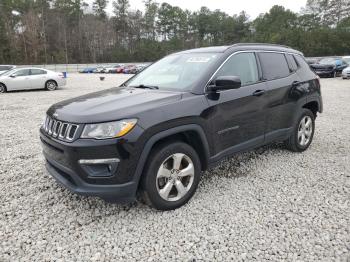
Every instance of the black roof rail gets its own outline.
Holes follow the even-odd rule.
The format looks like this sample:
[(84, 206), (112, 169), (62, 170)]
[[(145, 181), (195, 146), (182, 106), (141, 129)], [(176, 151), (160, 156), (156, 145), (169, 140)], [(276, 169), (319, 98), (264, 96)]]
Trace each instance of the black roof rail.
[(285, 48), (292, 49), (291, 47), (284, 45), (275, 44), (267, 43), (237, 43), (232, 45), (229, 47), (244, 46), (266, 46), (277, 47), (281, 47)]

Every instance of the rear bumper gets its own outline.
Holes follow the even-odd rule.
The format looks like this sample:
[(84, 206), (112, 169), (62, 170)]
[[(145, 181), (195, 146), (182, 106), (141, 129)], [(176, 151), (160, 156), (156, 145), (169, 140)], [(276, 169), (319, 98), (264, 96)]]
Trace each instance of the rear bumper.
[(137, 185), (133, 182), (130, 182), (125, 184), (111, 185), (97, 185), (89, 184), (83, 181), (79, 176), (71, 170), (60, 164), (56, 161), (50, 158), (44, 153), (46, 160), (46, 168), (50, 175), (60, 184), (72, 192), (80, 195), (100, 197), (106, 201), (110, 202), (127, 203), (131, 202), (135, 200), (135, 196), (134, 191), (135, 193)]
[(64, 78), (58, 80), (58, 85), (59, 87), (67, 85), (66, 84), (66, 79)]

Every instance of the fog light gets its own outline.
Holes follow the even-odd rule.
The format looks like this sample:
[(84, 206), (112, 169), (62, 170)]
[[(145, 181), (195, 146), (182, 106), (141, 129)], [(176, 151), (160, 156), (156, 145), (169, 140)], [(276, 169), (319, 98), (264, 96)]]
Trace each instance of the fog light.
[(84, 170), (88, 175), (90, 177), (100, 178), (103, 177), (108, 177), (113, 176), (116, 172), (118, 165), (118, 163), (121, 161), (117, 158), (114, 158), (110, 159), (83, 159), (79, 160), (79, 163)]

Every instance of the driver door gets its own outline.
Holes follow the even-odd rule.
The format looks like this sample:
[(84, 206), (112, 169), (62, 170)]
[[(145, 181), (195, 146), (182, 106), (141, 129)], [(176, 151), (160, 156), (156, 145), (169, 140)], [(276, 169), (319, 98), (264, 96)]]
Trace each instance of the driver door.
[(229, 58), (213, 78), (215, 79), (220, 76), (236, 76), (240, 77), (242, 85), (239, 89), (226, 90), (215, 93), (207, 93), (207, 99), (210, 106), (208, 117), (208, 125), (211, 126), (213, 139), (215, 143), (215, 156), (219, 158), (223, 155), (229, 154), (251, 148), (264, 143), (264, 137), (266, 121), (266, 109), (267, 101), (263, 93), (268, 89), (266, 83), (260, 81), (261, 77), (259, 72), (255, 53), (244, 52), (236, 54)]
[(32, 87), (30, 79), (30, 69), (19, 69), (10, 75), (7, 80), (6, 83), (9, 90), (22, 90), (31, 89)]

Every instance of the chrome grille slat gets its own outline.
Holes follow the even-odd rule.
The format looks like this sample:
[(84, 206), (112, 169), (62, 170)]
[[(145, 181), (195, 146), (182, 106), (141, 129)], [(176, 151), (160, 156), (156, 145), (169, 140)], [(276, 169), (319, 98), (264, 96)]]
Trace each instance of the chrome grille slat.
[(58, 121), (56, 121), (53, 131), (53, 136), (56, 137), (58, 136), (59, 130), (62, 122)]
[(59, 136), (59, 138), (63, 139), (66, 135), (67, 133), (68, 128), (68, 124), (67, 123), (63, 123), (62, 126)]
[(67, 141), (70, 142), (77, 138), (76, 137), (79, 126), (80, 125), (68, 123), (57, 120), (54, 119), (48, 116), (47, 115), (45, 122), (45, 124), (43, 128), (44, 130), (48, 135), (63, 141)]
[(54, 123), (54, 120), (52, 119), (50, 119), (48, 130), (48, 134), (51, 135), (52, 133), (52, 127)]

